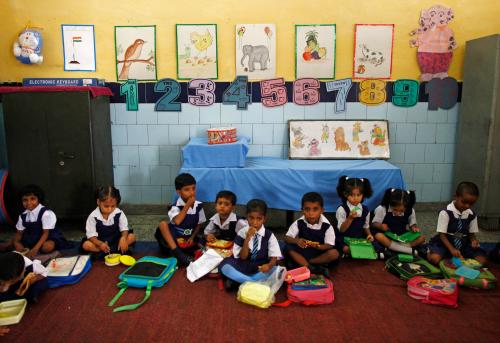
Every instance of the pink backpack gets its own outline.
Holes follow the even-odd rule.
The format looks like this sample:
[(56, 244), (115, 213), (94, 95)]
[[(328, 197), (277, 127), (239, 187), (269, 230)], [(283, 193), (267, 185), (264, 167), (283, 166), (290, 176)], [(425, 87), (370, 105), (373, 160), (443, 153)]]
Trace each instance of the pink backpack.
[(440, 305), (453, 308), (458, 308), (458, 287), (456, 281), (453, 279), (431, 279), (420, 276), (415, 276), (408, 280), (407, 285), (407, 291), (409, 296), (422, 302), (428, 304)]
[(293, 302), (300, 303), (307, 306), (329, 304), (333, 303), (334, 299), (333, 283), (327, 278), (321, 275), (311, 275), (310, 279), (305, 281), (288, 284), (287, 291), (287, 296), (288, 300), (280, 303), (274, 303), (273, 306), (284, 307), (288, 307)]

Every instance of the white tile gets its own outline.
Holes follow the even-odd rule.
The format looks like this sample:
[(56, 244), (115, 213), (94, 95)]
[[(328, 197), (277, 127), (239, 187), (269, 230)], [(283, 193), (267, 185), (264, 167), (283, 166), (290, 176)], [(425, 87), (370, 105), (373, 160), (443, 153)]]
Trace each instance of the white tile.
[(220, 123), (221, 121), (220, 117), (221, 115), (221, 106), (231, 106), (229, 105), (223, 105), (219, 103), (215, 103), (210, 106), (206, 106), (200, 107), (200, 124), (211, 124)]
[(127, 111), (126, 108), (126, 104), (122, 103), (116, 103), (115, 106), (115, 123), (118, 124), (137, 124), (137, 111)]
[(190, 131), (189, 130), (189, 125), (170, 125), (169, 128), (169, 144), (172, 145), (183, 145), (188, 144)]
[(195, 106), (187, 103), (185, 105), (183, 102), (182, 106), (182, 110), (179, 114), (179, 124), (198, 124), (200, 121), (200, 108), (199, 106)]
[(151, 145), (168, 145), (169, 143), (169, 125), (148, 125), (148, 143)]
[(158, 122), (158, 115), (156, 111), (154, 109), (154, 104), (149, 103), (145, 103), (140, 105), (139, 110), (137, 114), (137, 123), (140, 124), (157, 124)]
[(253, 104), (249, 104), (247, 110), (241, 110), (241, 122), (244, 123), (262, 123), (262, 104), (260, 103), (251, 103)]
[(128, 144), (131, 145), (147, 145), (148, 143), (148, 130), (146, 125), (127, 125), (127, 130)]
[(266, 107), (263, 106), (263, 123), (283, 123), (284, 117), (284, 111), (283, 106), (273, 107), (272, 108)]
[(157, 146), (139, 146), (139, 159), (140, 165), (155, 165), (159, 164), (159, 147)]

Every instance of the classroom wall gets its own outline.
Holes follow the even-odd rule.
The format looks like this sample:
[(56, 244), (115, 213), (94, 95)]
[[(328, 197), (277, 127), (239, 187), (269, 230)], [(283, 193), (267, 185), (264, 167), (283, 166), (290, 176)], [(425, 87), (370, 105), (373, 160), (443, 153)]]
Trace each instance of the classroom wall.
[[(254, 0), (249, 7), (244, 3), (222, 0), (211, 3), (205, 1), (191, 0), (188, 6), (176, 6), (173, 2), (123, 0), (119, 2), (85, 1), (39, 1), (14, 0), (0, 2), (0, 13), (7, 13), (0, 22), (3, 34), (0, 38), (0, 82), (19, 81), (24, 77), (96, 77), (115, 82), (113, 26), (157, 24), (157, 50), (158, 78), (176, 77), (175, 54), (175, 23), (217, 23), (219, 44), (219, 81), (232, 81), (234, 77), (234, 26), (238, 23), (275, 23), (277, 28), (277, 76), (283, 76), (287, 81), (294, 80), (294, 25), (308, 23), (337, 23), (337, 79), (352, 76), (354, 23), (395, 23), (395, 33), (393, 69), (393, 80), (401, 78), (418, 79), (419, 72), (415, 57), (416, 51), (408, 46), (408, 32), (417, 27), (420, 10), (433, 5), (436, 1), (397, 1), (381, 0), (374, 2), (326, 0), (299, 1), (293, 0), (275, 2)], [(126, 111), (124, 103), (111, 103), (113, 155), (115, 182), (122, 192), (124, 201), (130, 203), (157, 204), (170, 202), (174, 191), (173, 182), (182, 162), (181, 148), (192, 136), (204, 136), (206, 128), (231, 125), (237, 127), (239, 133), (251, 137), (249, 156), (270, 156), (287, 158), (288, 152), (287, 119), (388, 119), (390, 124), (391, 157), (389, 161), (402, 169), (408, 188), (416, 190), (418, 200), (426, 202), (447, 201), (451, 196), (457, 121), (459, 113), (459, 104), (449, 110), (428, 111), (426, 101), (409, 108), (394, 107), (390, 102), (375, 106), (366, 106), (358, 102), (347, 102), (347, 113), (335, 115), (333, 102), (322, 102), (314, 106), (298, 106), (292, 103), (276, 108), (265, 108), (259, 103), (250, 104), (248, 111), (237, 111), (234, 105), (228, 106), (217, 103), (208, 107), (196, 107), (183, 103), (182, 112), (154, 112), (154, 103), (141, 103), (138, 111)], [(500, 3), (481, 0), (473, 2), (452, 0), (441, 3), (455, 9), (455, 20), (451, 22), (459, 47), (455, 52), (450, 75), (460, 80), (462, 76), (464, 41), (499, 32), (500, 26), (497, 16), (500, 8)], [(96, 32), (97, 73), (63, 72), (60, 24), (94, 24)], [(45, 63), (40, 66), (25, 66), (15, 60), (9, 49), (18, 32), (30, 19), (32, 25), (44, 27), (45, 51)]]

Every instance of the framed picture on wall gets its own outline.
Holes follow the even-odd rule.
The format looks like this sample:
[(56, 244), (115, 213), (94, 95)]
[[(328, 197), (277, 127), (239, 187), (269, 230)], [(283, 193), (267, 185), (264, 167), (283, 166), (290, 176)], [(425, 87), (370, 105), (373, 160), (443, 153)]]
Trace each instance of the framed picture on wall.
[(386, 120), (291, 120), (288, 122), (289, 128), (289, 159), (390, 159), (388, 123)]
[(148, 26), (115, 26), (115, 44), (117, 81), (132, 79), (145, 81), (157, 79), (156, 56), (156, 25)]
[(197, 78), (218, 79), (218, 63), (217, 40), (217, 24), (176, 24), (176, 33), (177, 43), (176, 47), (177, 65), (177, 79), (192, 79)]
[(94, 29), (94, 25), (66, 25), (61, 25), (63, 46), (64, 66), (64, 71), (96, 71), (95, 37)]
[(271, 79), (276, 77), (276, 28), (274, 24), (236, 24), (236, 75), (247, 75), (249, 80)]
[(390, 79), (392, 72), (392, 63), (394, 32), (394, 24), (355, 24), (355, 30), (354, 51), (353, 78), (360, 79)]
[(316, 25), (295, 25), (295, 31), (296, 35), (295, 71), (296, 78), (304, 78), (331, 79), (335, 78), (336, 39), (336, 24), (318, 24)]

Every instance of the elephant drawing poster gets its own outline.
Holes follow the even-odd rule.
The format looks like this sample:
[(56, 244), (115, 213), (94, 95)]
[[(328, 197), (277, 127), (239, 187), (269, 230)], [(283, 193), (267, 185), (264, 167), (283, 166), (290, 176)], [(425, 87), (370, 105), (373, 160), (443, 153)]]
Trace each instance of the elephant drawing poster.
[(295, 58), (296, 66), (296, 78), (302, 78), (331, 79), (335, 78), (336, 35), (336, 24), (323, 24), (321, 25), (296, 25), (296, 54)]
[(176, 24), (177, 46), (177, 71), (178, 79), (192, 79), (197, 78), (214, 79), (218, 78), (217, 34), (217, 24)]
[(156, 61), (156, 26), (115, 26), (115, 41), (117, 81), (132, 79), (143, 80), (156, 80), (157, 76)]
[(247, 75), (249, 80), (257, 80), (273, 78), (276, 76), (276, 29), (274, 24), (236, 24), (236, 75)]
[(355, 30), (354, 53), (354, 63), (353, 78), (362, 79), (390, 79), (392, 71), (392, 62), (394, 31), (394, 24), (355, 24)]
[(289, 159), (390, 159), (389, 141), (388, 122), (383, 120), (289, 120)]

